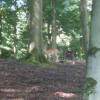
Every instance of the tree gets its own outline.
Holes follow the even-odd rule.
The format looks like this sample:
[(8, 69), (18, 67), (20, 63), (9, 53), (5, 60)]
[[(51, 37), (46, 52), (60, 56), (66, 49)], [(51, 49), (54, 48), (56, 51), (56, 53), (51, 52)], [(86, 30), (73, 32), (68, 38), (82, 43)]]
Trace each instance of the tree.
[(87, 0), (81, 0), (80, 6), (81, 16), (82, 30), (84, 42), (84, 48), (85, 55), (86, 57), (87, 53), (89, 46), (89, 34), (88, 21), (87, 7)]
[[(0, 2), (0, 4), (2, 4), (3, 13), (2, 16), (2, 45), (0, 45), (1, 46), (0, 48), (3, 49), (2, 52), (2, 57), (7, 58), (8, 56), (5, 55), (9, 54), (9, 57), (13, 58), (11, 57), (18, 59), (23, 57), (23, 55), (25, 56), (26, 51), (27, 53), (27, 43), (25, 39), (26, 39), (26, 33), (25, 33), (27, 29), (27, 22), (25, 14), (25, 9), (23, 9), (27, 6), (25, 6), (26, 2), (21, 1), (17, 0), (2, 0), (2, 2)], [(14, 53), (14, 46), (17, 49), (15, 49), (16, 51), (16, 56)], [(5, 49), (5, 47), (10, 48), (9, 50)], [(22, 2), (21, 4), (19, 3)], [(28, 32), (27, 33), (28, 35)]]
[(16, 59), (16, 44), (17, 46), (16, 41), (17, 33), (16, 35), (17, 31), (17, 28), (16, 30), (17, 24), (17, 0), (15, 0), (14, 3), (15, 10), (14, 13), (14, 21), (15, 19), (14, 28), (14, 46), (13, 50), (14, 48), (14, 53)]
[(52, 18), (53, 16), (52, 21), (52, 48), (55, 49), (56, 47), (56, 38), (57, 34), (56, 29), (56, 0), (54, 0), (52, 1), (53, 9), (53, 14)]
[(66, 0), (61, 1), (63, 0), (43, 0), (43, 20), (44, 24), (45, 24), (49, 25), (45, 28), (48, 28), (44, 30), (47, 30), (44, 35), (46, 35), (43, 37), (46, 37), (48, 43), (48, 47), (49, 49), (54, 48), (56, 48), (56, 37), (58, 32), (57, 31), (57, 27), (58, 29), (60, 25), (56, 22), (58, 21), (59, 23), (60, 19), (59, 21), (59, 16), (65, 11), (67, 10), (65, 10), (66, 4)]
[(30, 30), (30, 43), (29, 52), (32, 52), (34, 49), (35, 47), (40, 55), (42, 51), (42, 0), (32, 0), (32, 10), (31, 15), (32, 13), (31, 17), (32, 16), (30, 20), (31, 20), (31, 21), (30, 25), (31, 23)]
[[(40, 16), (42, 16), (38, 14), (38, 9), (36, 9), (35, 2), (38, 0), (2, 0), (3, 13), (2, 20), (2, 43), (3, 47), (6, 46), (10, 48), (11, 48), (12, 51), (15, 46), (16, 50), (16, 59), (18, 59), (24, 57), (28, 52), (28, 50), (29, 46), (31, 51), (32, 47), (31, 49), (32, 45), (34, 50), (35, 47), (35, 49), (38, 48), (38, 50), (36, 50), (40, 52), (40, 55), (42, 50), (45, 47), (47, 48), (46, 49), (56, 48), (56, 45), (58, 49), (59, 48), (59, 44), (56, 44), (56, 34), (57, 36), (63, 33), (69, 37), (71, 36), (74, 42), (73, 36), (77, 37), (77, 35), (80, 35), (79, 39), (78, 39), (80, 42), (81, 33), (80, 18), (79, 4), (79, 0), (68, 0), (68, 2), (65, 1), (67, 0), (43, 0), (43, 15), (42, 13), (43, 18), (43, 22), (40, 21)], [(10, 57), (15, 57), (14, 52), (10, 54)], [(39, 29), (42, 25), (37, 22), (41, 22), (43, 24), (43, 28), (41, 29)], [(42, 45), (42, 42), (46, 44), (47, 45), (43, 47)], [(37, 14), (39, 21), (38, 21), (36, 17), (33, 17)], [(6, 54), (4, 51), (5, 56), (10, 51), (6, 51)], [(30, 44), (33, 44), (31, 43), (35, 44), (35, 46)], [(31, 32), (30, 37), (29, 36), (29, 32), (30, 34)], [(33, 53), (31, 54), (35, 54), (37, 53)], [(38, 26), (39, 26), (37, 30), (37, 27)], [(39, 34), (39, 35), (37, 34), (38, 32)], [(39, 8), (40, 10), (40, 5)], [(52, 46), (53, 43), (53, 48)], [(47, 46), (48, 44), (48, 47), (46, 47)], [(30, 39), (30, 43), (29, 42)], [(49, 43), (48, 41), (49, 39)], [(29, 31), (30, 29), (30, 32)], [(40, 31), (41, 30), (43, 31)], [(44, 34), (41, 34), (42, 33)], [(42, 35), (44, 36), (41, 36)]]
[[(1, 34), (2, 30), (2, 8), (0, 4), (0, 46), (2, 42), (2, 32)], [(1, 48), (0, 50), (0, 56), (1, 54)]]
[[(93, 0), (93, 4), (92, 19), (91, 23), (90, 38), (90, 43), (89, 54), (88, 58), (87, 71), (87, 77), (91, 77), (92, 78), (90, 79), (95, 81), (90, 83), (92, 84), (89, 84), (93, 87), (90, 88), (93, 88), (88, 91), (92, 90), (90, 91), (93, 93), (89, 95), (88, 100), (100, 100), (100, 76), (99, 78), (100, 74), (100, 0)], [(96, 83), (97, 81), (97, 84), (94, 84), (94, 85), (91, 83)], [(95, 89), (95, 93), (94, 95), (94, 91)], [(95, 88), (94, 86), (95, 85)]]
[(48, 45), (47, 46), (46, 48), (51, 48), (51, 33), (52, 19), (52, 11), (53, 9), (52, 4), (52, 0), (43, 0), (43, 27), (46, 23), (47, 24), (47, 28), (44, 28), (44, 30), (48, 30), (44, 32), (43, 35), (44, 38), (42, 39), (46, 40), (46, 43), (44, 43)]
[(42, 61), (43, 63), (45, 59), (46, 60), (44, 56), (43, 57), (42, 42), (42, 0), (32, 0), (32, 9), (30, 10), (32, 10), (30, 14), (30, 38), (29, 53), (31, 54), (30, 57), (30, 61), (31, 59), (42, 63)]

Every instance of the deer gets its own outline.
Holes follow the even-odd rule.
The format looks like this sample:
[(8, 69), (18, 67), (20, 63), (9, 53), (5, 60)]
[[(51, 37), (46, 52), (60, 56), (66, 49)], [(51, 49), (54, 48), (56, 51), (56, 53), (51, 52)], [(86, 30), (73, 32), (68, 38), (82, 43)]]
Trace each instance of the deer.
[(76, 61), (75, 55), (76, 57), (76, 52), (72, 50), (67, 50), (69, 51), (64, 52), (64, 54), (63, 54), (65, 59), (71, 57), (72, 61), (72, 64), (75, 64), (75, 59)]
[(45, 51), (46, 56), (49, 60), (53, 61), (58, 62), (58, 50), (56, 49), (49, 49)]

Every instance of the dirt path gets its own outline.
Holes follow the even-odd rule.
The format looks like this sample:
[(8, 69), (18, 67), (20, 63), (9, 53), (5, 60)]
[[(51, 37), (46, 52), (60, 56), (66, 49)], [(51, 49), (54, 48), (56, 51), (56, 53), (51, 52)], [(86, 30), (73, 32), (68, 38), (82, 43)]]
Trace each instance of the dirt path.
[[(80, 91), (83, 85), (85, 72), (85, 64), (83, 63), (77, 63), (76, 65), (66, 64), (68, 65), (61, 64), (57, 64), (55, 68), (43, 68), (36, 66), (28, 66), (19, 64), (15, 62), (4, 60), (0, 60), (0, 100), (82, 100), (82, 97)], [(63, 96), (67, 94), (65, 93), (69, 93), (77, 95), (71, 99), (66, 98)], [(69, 97), (69, 94), (68, 95)]]

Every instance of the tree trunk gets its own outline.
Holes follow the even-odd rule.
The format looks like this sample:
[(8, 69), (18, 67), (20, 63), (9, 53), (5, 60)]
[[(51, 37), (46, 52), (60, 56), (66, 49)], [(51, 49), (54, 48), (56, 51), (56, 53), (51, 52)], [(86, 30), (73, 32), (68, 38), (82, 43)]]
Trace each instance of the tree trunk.
[[(88, 60), (87, 69), (88, 67), (87, 72), (87, 77), (91, 77), (97, 81), (97, 84), (95, 88), (96, 92), (95, 94), (90, 94), (88, 98), (88, 100), (100, 100), (100, 50), (97, 52), (96, 52), (95, 56), (91, 56), (91, 54), (88, 58)], [(93, 5), (92, 20), (91, 24), (90, 39), (90, 48), (97, 47), (95, 48), (100, 48), (100, 0), (93, 0)]]
[(1, 39), (2, 34), (1, 36), (2, 28), (2, 15), (0, 13), (0, 43), (1, 45), (2, 37)]
[(81, 16), (82, 29), (83, 37), (84, 43), (83, 41), (84, 45), (83, 44), (84, 48), (85, 56), (87, 59), (86, 55), (87, 57), (87, 53), (89, 46), (89, 34), (88, 21), (87, 7), (87, 0), (81, 0), (80, 6)]
[(48, 22), (48, 40), (50, 41), (51, 38), (50, 33), (50, 24)]
[(30, 25), (31, 23), (30, 28), (30, 41), (29, 52), (31, 53), (34, 49), (35, 47), (40, 55), (42, 52), (42, 0), (33, 0), (32, 3), (32, 10), (31, 14), (33, 15), (30, 15), (31, 17), (30, 21), (31, 19)]
[(14, 30), (14, 48), (13, 48), (15, 59), (16, 57), (16, 39), (17, 33), (16, 35), (17, 28), (16, 30), (16, 25), (15, 23)]
[(30, 58), (28, 60), (28, 62), (32, 64), (36, 64), (37, 63), (38, 64), (42, 63), (46, 62), (44, 63), (48, 62), (44, 55), (43, 54), (43, 47), (42, 49), (43, 46), (42, 41), (43, 43), (42, 38), (42, 0), (32, 0), (32, 8), (30, 14), (30, 37), (29, 52), (29, 57), (26, 58)]
[(16, 0), (14, 2), (15, 11), (14, 14), (15, 19), (13, 20), (15, 20), (14, 27), (14, 49), (13, 47), (14, 55), (15, 59), (16, 57), (16, 44), (17, 46), (16, 41), (17, 33), (16, 35), (17, 29), (16, 30), (17, 22), (17, 4)]
[(50, 27), (50, 23), (48, 21), (48, 28), (47, 26), (48, 30), (47, 28), (48, 32), (48, 48), (51, 48), (51, 38)]
[[(2, 43), (2, 32), (1, 34), (2, 30), (2, 12), (0, 12), (0, 46)], [(0, 48), (0, 57), (2, 53), (2, 52)]]
[(56, 49), (56, 34), (57, 36), (56, 31), (56, 0), (54, 0), (52, 1), (53, 5), (52, 3), (53, 7), (53, 15), (52, 28), (52, 48), (55, 49)]

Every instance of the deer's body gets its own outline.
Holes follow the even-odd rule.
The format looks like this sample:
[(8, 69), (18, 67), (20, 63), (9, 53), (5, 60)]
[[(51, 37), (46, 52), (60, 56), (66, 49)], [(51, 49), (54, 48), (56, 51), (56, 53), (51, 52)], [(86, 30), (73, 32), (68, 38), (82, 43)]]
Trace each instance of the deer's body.
[(49, 58), (51, 60), (53, 60), (53, 57), (57, 63), (58, 59), (58, 50), (56, 49), (48, 49), (50, 50), (46, 50), (45, 53), (48, 59)]

